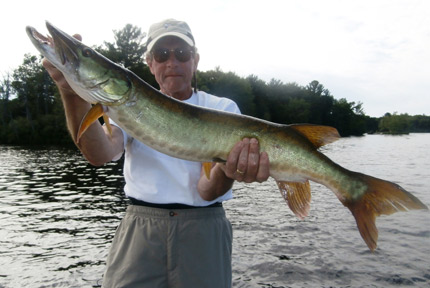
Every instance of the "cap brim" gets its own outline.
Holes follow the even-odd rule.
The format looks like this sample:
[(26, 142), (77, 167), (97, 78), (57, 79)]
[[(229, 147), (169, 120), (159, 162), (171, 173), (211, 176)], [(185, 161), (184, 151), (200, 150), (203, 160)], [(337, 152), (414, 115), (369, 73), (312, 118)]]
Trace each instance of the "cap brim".
[(157, 42), (162, 38), (168, 36), (174, 36), (179, 38), (183, 40), (189, 45), (192, 47), (194, 47), (194, 41), (190, 38), (183, 34), (178, 32), (166, 32), (152, 40), (148, 45), (147, 47), (147, 51), (151, 51), (156, 42)]

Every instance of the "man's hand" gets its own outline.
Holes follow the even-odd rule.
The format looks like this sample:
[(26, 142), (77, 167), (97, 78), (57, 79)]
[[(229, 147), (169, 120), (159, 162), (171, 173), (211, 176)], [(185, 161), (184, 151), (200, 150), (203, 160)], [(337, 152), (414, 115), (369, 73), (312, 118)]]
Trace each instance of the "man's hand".
[(259, 150), (259, 144), (257, 140), (253, 138), (251, 139), (245, 138), (234, 146), (229, 155), (225, 164), (221, 163), (216, 163), (211, 170), (210, 179), (207, 179), (203, 170), (197, 187), (200, 195), (205, 201), (211, 201), (225, 194), (232, 187), (234, 180), (247, 183), (256, 182), (263, 182), (267, 180), (270, 175), (270, 166), (268, 154), (264, 152), (260, 153)]
[[(61, 71), (60, 71), (50, 62), (45, 58), (44, 58), (42, 62), (42, 64), (47, 71), (48, 73), (56, 84), (59, 90), (62, 91), (69, 92), (69, 93), (73, 91), (69, 84), (67, 82), (64, 76)], [(82, 39), (81, 35), (77, 34), (75, 34), (72, 36), (81, 41)]]
[(247, 183), (256, 182), (263, 182), (267, 180), (270, 175), (270, 171), (269, 170), (270, 166), (268, 154), (264, 152), (260, 153), (258, 140), (254, 138), (251, 139), (245, 138), (234, 146), (229, 155), (226, 163), (224, 169), (223, 169), (227, 177), (238, 181)]

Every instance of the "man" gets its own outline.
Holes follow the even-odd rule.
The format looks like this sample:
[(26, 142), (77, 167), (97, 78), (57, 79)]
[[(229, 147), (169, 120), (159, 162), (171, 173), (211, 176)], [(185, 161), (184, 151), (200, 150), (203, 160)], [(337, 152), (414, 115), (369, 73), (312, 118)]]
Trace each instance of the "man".
[[(187, 161), (170, 157), (154, 150), (133, 138), (113, 123), (112, 136), (109, 138), (107, 129), (96, 121), (76, 144), (90, 163), (100, 165), (119, 158), (125, 150), (124, 175), (127, 184), (124, 189), (132, 204), (127, 209), (126, 215), (117, 229), (107, 261), (107, 268), (103, 281), (103, 287), (231, 287), (231, 261), (232, 239), (231, 225), (226, 217), (221, 203), (232, 198), (231, 188), (234, 180), (247, 182), (264, 181), (269, 177), (269, 160), (266, 153), (260, 153), (257, 139), (244, 139), (234, 146), (225, 164), (219, 163), (212, 165), (209, 179), (205, 176), (201, 163)], [(193, 91), (192, 82), (196, 72), (199, 60), (194, 38), (188, 25), (184, 22), (169, 19), (152, 25), (149, 30), (147, 42), (146, 61), (162, 92), (167, 95), (188, 103), (231, 112), (240, 113), (237, 105), (229, 99), (216, 97), (200, 91)], [(75, 136), (81, 120), (91, 106), (80, 98), (69, 86), (60, 72), (45, 60), (43, 63), (60, 90), (65, 110), (68, 128), (75, 142)]]

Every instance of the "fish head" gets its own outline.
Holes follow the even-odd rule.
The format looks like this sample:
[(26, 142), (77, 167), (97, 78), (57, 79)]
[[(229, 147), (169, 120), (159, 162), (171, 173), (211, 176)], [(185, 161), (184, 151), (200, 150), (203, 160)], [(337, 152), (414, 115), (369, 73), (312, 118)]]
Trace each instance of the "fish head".
[(127, 101), (131, 93), (132, 85), (125, 72), (126, 70), (108, 59), (93, 49), (85, 45), (77, 39), (60, 30), (48, 22), (45, 22), (50, 35), (45, 36), (40, 33), (34, 28), (28, 26), (26, 29), (28, 35), (33, 44), (45, 58), (49, 60), (57, 69), (61, 71), (72, 89), (82, 98), (88, 102), (94, 104), (99, 103), (107, 106), (118, 105)]

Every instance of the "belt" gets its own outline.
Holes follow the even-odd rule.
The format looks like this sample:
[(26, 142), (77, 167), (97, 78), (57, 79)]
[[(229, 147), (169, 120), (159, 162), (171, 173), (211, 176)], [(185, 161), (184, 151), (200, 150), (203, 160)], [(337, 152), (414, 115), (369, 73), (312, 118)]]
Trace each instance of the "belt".
[(128, 198), (132, 204), (133, 205), (143, 206), (148, 207), (164, 209), (171, 209), (169, 210), (176, 209), (186, 209), (205, 208), (222, 207), (222, 203), (221, 202), (217, 202), (207, 206), (194, 206), (183, 204), (176, 203), (166, 204), (161, 204), (151, 203), (136, 199), (132, 197), (128, 197)]

